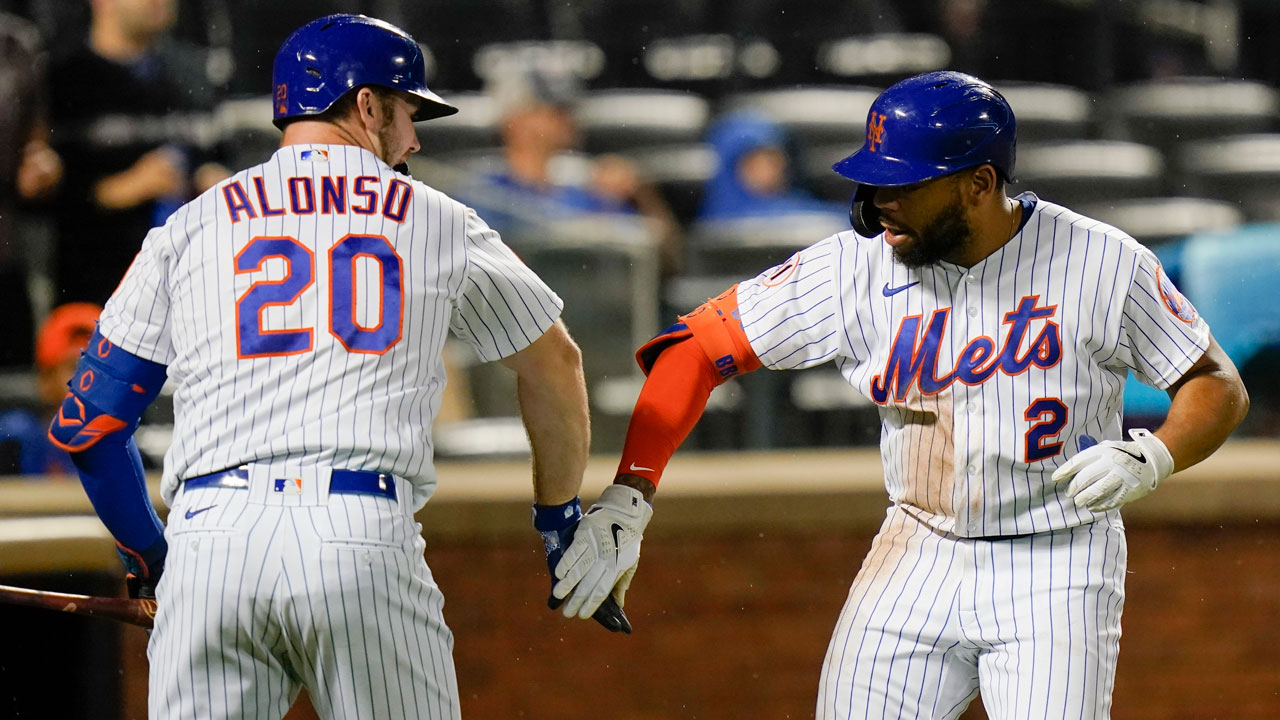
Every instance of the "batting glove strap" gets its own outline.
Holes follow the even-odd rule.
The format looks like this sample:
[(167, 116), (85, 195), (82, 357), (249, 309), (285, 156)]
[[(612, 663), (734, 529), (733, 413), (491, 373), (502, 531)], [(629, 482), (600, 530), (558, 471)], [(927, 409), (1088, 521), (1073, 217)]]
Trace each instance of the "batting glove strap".
[[(545, 505), (533, 504), (532, 509), (532, 523), (542, 536), (547, 563), (553, 586), (556, 580), (554, 572), (563, 555), (565, 550), (572, 542), (576, 526), (582, 515), (580, 499), (576, 497), (569, 502), (559, 505)], [(551, 595), (548, 599), (548, 605), (552, 610), (558, 607), (562, 601)]]
[(557, 581), (552, 590), (553, 597), (564, 600), (563, 612), (566, 617), (590, 618), (606, 598), (612, 595), (620, 608), (638, 562), (643, 531), (652, 515), (652, 509), (639, 491), (624, 485), (614, 484), (606, 488), (599, 499), (578, 523), (573, 541), (554, 571)]
[(562, 530), (573, 525), (582, 515), (580, 498), (576, 496), (570, 501), (559, 505), (547, 505), (533, 504), (532, 509), (532, 521), (536, 530), (543, 533)]
[(1106, 441), (1080, 452), (1055, 472), (1052, 479), (1056, 482), (1069, 481), (1067, 493), (1079, 507), (1096, 512), (1108, 511), (1138, 499), (1153, 491), (1162, 480), (1172, 474), (1174, 466), (1173, 458), (1165, 444), (1146, 429), (1134, 429), (1130, 431), (1131, 442)]

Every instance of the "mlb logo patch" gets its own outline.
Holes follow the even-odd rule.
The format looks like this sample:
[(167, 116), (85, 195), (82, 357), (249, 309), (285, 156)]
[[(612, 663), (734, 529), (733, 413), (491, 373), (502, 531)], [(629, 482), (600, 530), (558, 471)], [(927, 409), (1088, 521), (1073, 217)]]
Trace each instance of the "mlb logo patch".
[(298, 495), (302, 493), (302, 482), (301, 478), (276, 478), (274, 481), (274, 492), (289, 495)]
[(327, 162), (329, 158), (326, 150), (320, 149), (311, 149), (302, 151), (300, 157), (302, 161), (323, 162)]

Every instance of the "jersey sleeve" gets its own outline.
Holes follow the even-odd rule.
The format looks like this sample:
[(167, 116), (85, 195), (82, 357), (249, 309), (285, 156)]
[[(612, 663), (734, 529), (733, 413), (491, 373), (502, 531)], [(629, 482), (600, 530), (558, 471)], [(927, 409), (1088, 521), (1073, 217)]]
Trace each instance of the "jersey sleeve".
[(166, 225), (152, 229), (144, 240), (141, 249), (115, 291), (106, 304), (99, 320), (99, 329), (102, 335), (126, 351), (151, 362), (167, 365), (172, 362), (174, 355), (170, 334), (170, 302), (168, 278), (171, 270), (168, 249), (168, 229), (174, 221), (170, 220)]
[(1207, 349), (1210, 341), (1210, 328), (1194, 307), (1174, 285), (1153, 253), (1141, 247), (1136, 260), (1134, 275), (1125, 303), (1122, 319), (1122, 339), (1127, 348), (1127, 365), (1139, 380), (1160, 390), (1166, 389), (1183, 376)]
[(840, 351), (843, 326), (840, 307), (838, 281), (834, 266), (838, 259), (838, 240), (831, 238), (797, 253), (783, 263), (751, 279), (738, 283), (738, 306), (743, 328), (754, 352), (765, 367), (780, 370), (812, 367), (832, 359)]
[(466, 212), (464, 244), (466, 260), (465, 273), (451, 320), (451, 329), (454, 334), (474, 347), (482, 360), (489, 361), (512, 355), (530, 344), (544, 333), (559, 316), (563, 306), (562, 300), (502, 242), (497, 232), (493, 230), (469, 207)]

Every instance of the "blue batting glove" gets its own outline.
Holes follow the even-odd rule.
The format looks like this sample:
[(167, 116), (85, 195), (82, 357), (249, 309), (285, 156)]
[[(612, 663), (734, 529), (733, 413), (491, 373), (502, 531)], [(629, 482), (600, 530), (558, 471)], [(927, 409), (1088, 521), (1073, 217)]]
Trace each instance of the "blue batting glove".
[[(534, 527), (542, 535), (552, 586), (556, 583), (555, 569), (572, 540), (579, 521), (583, 515), (579, 497), (560, 505), (545, 505), (533, 504), (532, 517)], [(610, 595), (592, 616), (596, 621), (611, 632), (631, 633), (632, 627), (624, 612)], [(556, 610), (565, 600), (549, 595), (547, 604), (550, 609)]]

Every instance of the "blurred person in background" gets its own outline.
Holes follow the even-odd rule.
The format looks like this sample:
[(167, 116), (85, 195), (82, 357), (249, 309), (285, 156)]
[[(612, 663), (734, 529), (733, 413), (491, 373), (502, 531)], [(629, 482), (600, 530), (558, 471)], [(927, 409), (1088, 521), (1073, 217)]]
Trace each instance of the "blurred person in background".
[(758, 114), (750, 113), (733, 113), (716, 120), (708, 134), (708, 141), (717, 155), (716, 172), (706, 185), (703, 201), (697, 216), (698, 221), (717, 221), (756, 217), (772, 217), (806, 213), (832, 213), (845, 217), (848, 210), (839, 204), (821, 200), (794, 186), (791, 155), (787, 136), (779, 125)]
[(164, 221), (182, 202), (228, 175), (203, 149), (211, 146), (213, 126), (209, 112), (215, 99), (198, 52), (165, 40), (165, 34), (176, 20), (177, 0), (90, 0), (92, 15), (88, 38), (52, 60), (49, 75), (54, 146), (64, 159), (66, 171), (55, 215), (58, 237), (54, 276), (58, 301), (79, 300), (103, 303), (124, 274), (148, 229)]
[(102, 308), (92, 303), (68, 303), (54, 309), (43, 322), (36, 337), (35, 349), (37, 408), (12, 407), (0, 411), (0, 475), (33, 474), (56, 476), (74, 476), (74, 467), (67, 452), (56, 447), (48, 440), (46, 420), (54, 414), (66, 394), (68, 380), (74, 372), (81, 354), (94, 330)]
[(500, 232), (528, 224), (539, 225), (589, 214), (621, 214), (641, 217), (658, 242), (663, 269), (671, 273), (679, 259), (681, 230), (672, 212), (656, 188), (644, 179), (630, 160), (617, 155), (604, 155), (589, 161), (585, 183), (572, 185), (554, 176), (553, 160), (579, 145), (579, 135), (571, 109), (580, 92), (575, 80), (566, 76), (533, 70), (500, 72), (487, 89), (501, 108), (503, 148), (503, 168), (485, 175), (466, 197)]
[(25, 367), (31, 364), (34, 329), (32, 305), (28, 287), (26, 253), (14, 219), (20, 203), (38, 200), (48, 195), (60, 179), (62, 170), (60, 158), (49, 146), (46, 99), (44, 93), (44, 53), (36, 28), (19, 17), (0, 12), (0, 96), (6, 100), (0, 105), (0, 306), (6, 311), (0, 315), (0, 336), (6, 339), (0, 346), (0, 367)]

